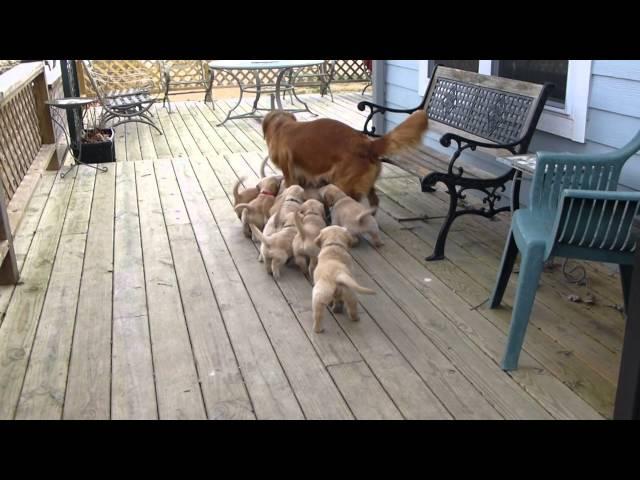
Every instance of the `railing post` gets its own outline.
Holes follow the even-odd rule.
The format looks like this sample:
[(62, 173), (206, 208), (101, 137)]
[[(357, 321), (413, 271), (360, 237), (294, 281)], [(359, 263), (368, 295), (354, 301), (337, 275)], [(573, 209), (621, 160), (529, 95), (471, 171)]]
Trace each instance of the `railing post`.
[(84, 67), (81, 60), (75, 60), (75, 68), (77, 76), (79, 93), (79, 96), (86, 96), (87, 92), (87, 87), (86, 83)]
[[(49, 99), (49, 94), (45, 77), (44, 70), (34, 80), (34, 86), (33, 90), (35, 99), (36, 111), (38, 122), (40, 135), (42, 144), (57, 144), (52, 122), (50, 108), (46, 103)], [(56, 149), (46, 168), (48, 170), (58, 170), (61, 166), (61, 160)]]
[[(8, 217), (4, 189), (0, 181), (0, 255), (5, 254), (0, 265), (0, 285), (8, 285), (17, 283), (19, 279), (19, 274), (10, 223)], [(6, 254), (3, 253), (6, 249)]]

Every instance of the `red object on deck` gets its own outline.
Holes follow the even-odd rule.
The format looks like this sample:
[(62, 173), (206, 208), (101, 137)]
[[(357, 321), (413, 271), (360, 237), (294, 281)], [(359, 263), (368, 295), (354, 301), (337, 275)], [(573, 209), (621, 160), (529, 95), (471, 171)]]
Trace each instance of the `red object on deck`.
[(372, 60), (362, 60), (366, 67), (369, 72), (373, 71), (372, 70)]

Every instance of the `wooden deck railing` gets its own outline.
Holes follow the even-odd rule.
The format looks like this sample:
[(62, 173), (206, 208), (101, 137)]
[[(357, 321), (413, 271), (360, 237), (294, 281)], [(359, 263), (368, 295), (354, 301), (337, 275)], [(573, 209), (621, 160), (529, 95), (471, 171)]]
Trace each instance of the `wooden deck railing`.
[(13, 245), (13, 238), (43, 169), (60, 169), (60, 162), (56, 151), (55, 138), (49, 108), (45, 103), (49, 99), (43, 64), (38, 62), (18, 65), (0, 76), (0, 263), (0, 284), (15, 283), (19, 277)]
[[(161, 89), (162, 82), (160, 69), (157, 61), (151, 60), (95, 60), (95, 67), (97, 71), (113, 76), (115, 84), (110, 87), (117, 89), (125, 89), (129, 87), (124, 83), (118, 83), (117, 77), (136, 71), (145, 71), (153, 80), (157, 90)], [(337, 60), (334, 78), (334, 83), (365, 82), (369, 80), (369, 75), (363, 60)], [(171, 91), (178, 91), (182, 89), (193, 89), (188, 84), (182, 85), (178, 82), (192, 81), (201, 75), (200, 61), (193, 61), (192, 67), (174, 73), (176, 83)], [(235, 87), (236, 83), (233, 76), (218, 74), (213, 88)], [(80, 61), (77, 61), (80, 87), (83, 93), (91, 94), (92, 90), (87, 78), (83, 75), (84, 71)], [(272, 82), (276, 79), (273, 71), (266, 70), (261, 73), (261, 82)], [(241, 80), (246, 73), (236, 72)]]

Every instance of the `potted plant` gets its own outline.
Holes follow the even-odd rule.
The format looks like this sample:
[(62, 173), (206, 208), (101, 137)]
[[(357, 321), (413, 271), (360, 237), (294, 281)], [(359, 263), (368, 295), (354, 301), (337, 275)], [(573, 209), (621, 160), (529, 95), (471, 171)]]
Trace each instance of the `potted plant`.
[(115, 136), (114, 129), (104, 126), (96, 117), (96, 109), (95, 106), (90, 110), (89, 121), (85, 127), (81, 138), (82, 146), (82, 161), (89, 164), (100, 163), (115, 162), (115, 144), (114, 140)]
[(114, 131), (112, 128), (101, 128), (96, 127), (83, 130), (82, 143), (82, 161), (89, 164), (100, 163), (115, 162), (115, 154)]

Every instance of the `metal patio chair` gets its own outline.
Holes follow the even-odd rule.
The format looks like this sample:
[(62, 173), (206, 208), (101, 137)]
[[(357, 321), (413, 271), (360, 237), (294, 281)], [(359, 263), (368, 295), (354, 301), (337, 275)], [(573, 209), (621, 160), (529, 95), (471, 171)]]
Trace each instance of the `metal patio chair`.
[[(155, 90), (155, 83), (147, 71), (143, 70), (126, 74), (110, 75), (101, 73), (96, 70), (90, 60), (83, 60), (83, 65), (102, 108), (99, 124), (102, 129), (109, 121), (116, 120), (112, 127), (127, 123), (135, 122), (147, 124), (155, 129), (162, 136), (162, 131), (156, 125), (149, 110), (157, 99), (150, 93)], [(129, 88), (113, 88), (116, 84), (125, 85)]]
[(640, 206), (640, 192), (616, 192), (621, 171), (625, 162), (640, 150), (640, 131), (630, 142), (620, 149), (603, 154), (538, 153), (528, 208), (515, 210), (508, 239), (503, 254), (496, 285), (490, 300), (490, 308), (495, 308), (500, 304), (518, 253), (522, 255), (508, 340), (501, 367), (505, 370), (516, 370), (544, 262), (553, 256), (619, 264), (625, 310), (628, 304), (629, 287), (636, 244), (634, 221)]
[(213, 103), (211, 94), (213, 78), (205, 60), (199, 60), (179, 61), (177, 60), (161, 60), (160, 65), (163, 81), (164, 98), (163, 99), (163, 108), (167, 103), (169, 112), (171, 112), (171, 103), (169, 98), (169, 94), (172, 87), (177, 86), (184, 87), (180, 89), (180, 93), (198, 93), (205, 89), (204, 102), (209, 101)]
[[(328, 93), (334, 102), (331, 86), (335, 75), (337, 60), (326, 60), (324, 64), (313, 67), (305, 72), (305, 69), (301, 69), (296, 72), (291, 72), (289, 79), (289, 83), (295, 87), (320, 87), (320, 92), (322, 97)], [(293, 101), (293, 92), (289, 92), (292, 103)], [(285, 93), (283, 93), (283, 101), (285, 97)]]

